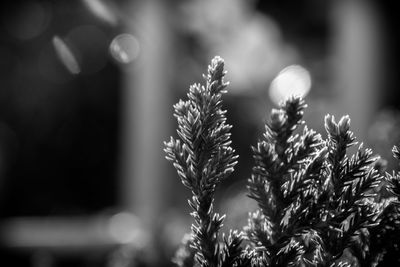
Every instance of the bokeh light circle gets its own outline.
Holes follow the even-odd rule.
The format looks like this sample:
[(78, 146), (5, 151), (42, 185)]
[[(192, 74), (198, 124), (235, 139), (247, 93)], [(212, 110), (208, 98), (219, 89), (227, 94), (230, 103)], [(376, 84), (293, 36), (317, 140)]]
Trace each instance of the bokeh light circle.
[(52, 40), (53, 45), (55, 50), (58, 57), (62, 63), (67, 69), (71, 74), (79, 74), (81, 70), (79, 65), (73, 53), (66, 43), (59, 37), (58, 36), (54, 36)]
[(312, 83), (310, 74), (308, 70), (303, 67), (299, 65), (291, 65), (281, 70), (271, 83), (269, 90), (269, 94), (271, 99), (275, 104), (279, 104), (280, 102), (285, 100), (289, 97), (293, 95), (304, 97), (308, 94), (311, 88)]
[(112, 41), (109, 48), (110, 53), (113, 58), (118, 62), (124, 64), (128, 64), (132, 62), (139, 56), (140, 52), (140, 44), (137, 38), (131, 34), (126, 33), (122, 33), (124, 34), (117, 35)]

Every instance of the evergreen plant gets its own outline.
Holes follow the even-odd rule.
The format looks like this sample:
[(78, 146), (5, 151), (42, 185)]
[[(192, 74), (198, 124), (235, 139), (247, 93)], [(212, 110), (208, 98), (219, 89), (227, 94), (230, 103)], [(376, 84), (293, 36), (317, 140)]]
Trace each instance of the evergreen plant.
[[(398, 247), (400, 239), (400, 173), (385, 173), (383, 161), (373, 154), (372, 150), (358, 143), (350, 127), (350, 117), (345, 115), (336, 122), (334, 116), (326, 115), (324, 120), (327, 137), (326, 141), (316, 132), (307, 128), (303, 119), (304, 110), (307, 106), (302, 98), (294, 96), (282, 103), (278, 109), (273, 109), (263, 135), (253, 148), (254, 165), (247, 184), (248, 196), (257, 202), (258, 209), (249, 213), (248, 224), (241, 230), (231, 230), (226, 234), (221, 234), (220, 230), (225, 217), (214, 211), (214, 195), (217, 187), (232, 173), (237, 162), (237, 156), (231, 146), (230, 133), (231, 127), (226, 120), (226, 112), (222, 107), (222, 99), (228, 85), (224, 80), (224, 60), (215, 56), (208, 68), (208, 73), (204, 77), (205, 83), (191, 85), (185, 101), (180, 100), (174, 107), (174, 115), (178, 121), (177, 137), (165, 143), (166, 158), (173, 163), (182, 182), (193, 193), (189, 203), (194, 221), (190, 232), (173, 260), (179, 266), (225, 267), (230, 266), (388, 266), (399, 260)], [(393, 153), (400, 160), (400, 149), (394, 146)], [(355, 146), (354, 153), (348, 151)]]

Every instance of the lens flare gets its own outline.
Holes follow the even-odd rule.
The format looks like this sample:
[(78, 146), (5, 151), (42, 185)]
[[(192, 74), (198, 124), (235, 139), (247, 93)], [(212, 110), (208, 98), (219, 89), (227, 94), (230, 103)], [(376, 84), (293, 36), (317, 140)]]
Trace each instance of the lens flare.
[(82, 1), (91, 12), (96, 16), (104, 21), (105, 21), (112, 25), (117, 25), (118, 21), (118, 17), (116, 15), (113, 11), (113, 7), (110, 5), (110, 1), (94, 0), (82, 0)]
[(132, 214), (126, 212), (123, 212), (116, 214), (110, 219), (109, 228), (109, 232), (113, 239), (120, 243), (126, 244), (132, 242), (136, 239), (140, 239), (140, 232), (138, 218)]
[(110, 53), (115, 60), (120, 63), (124, 64), (128, 64), (132, 62), (139, 56), (140, 50), (140, 44), (137, 38), (134, 36), (130, 34), (125, 33), (117, 36), (113, 39), (110, 45), (109, 49)]
[(279, 104), (280, 102), (286, 100), (289, 96), (295, 95), (304, 97), (308, 94), (311, 88), (311, 77), (309, 72), (304, 67), (297, 65), (292, 65), (283, 69), (275, 78), (272, 82), (269, 89), (269, 94), (271, 99), (275, 104)]
[(81, 71), (80, 67), (76, 58), (71, 50), (67, 45), (60, 37), (56, 36), (54, 36), (52, 41), (53, 45), (58, 57), (60, 60), (70, 73), (75, 74), (79, 74)]

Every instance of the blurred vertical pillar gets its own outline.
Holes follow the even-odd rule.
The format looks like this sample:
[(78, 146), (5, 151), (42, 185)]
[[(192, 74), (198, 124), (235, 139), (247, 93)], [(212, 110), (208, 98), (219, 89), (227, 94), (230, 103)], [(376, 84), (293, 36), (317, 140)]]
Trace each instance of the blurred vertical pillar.
[(125, 1), (124, 11), (129, 13), (131, 24), (126, 27), (139, 37), (141, 48), (139, 57), (130, 71), (124, 72), (123, 83), (122, 110), (122, 128), (120, 181), (120, 201), (125, 209), (137, 215), (147, 229), (153, 234), (155, 229), (166, 204), (166, 172), (167, 162), (164, 157), (163, 146), (163, 140), (167, 139), (170, 134), (170, 121), (165, 119), (171, 117), (170, 80), (171, 66), (173, 65), (170, 41), (171, 31), (168, 23), (166, 5), (165, 1), (157, 0), (149, 0), (145, 1)]
[(338, 109), (344, 113), (349, 114), (352, 120), (352, 129), (361, 140), (366, 140), (368, 126), (382, 99), (379, 86), (381, 84), (383, 55), (382, 54), (382, 26), (375, 8), (374, 10), (370, 1), (352, 0), (340, 0), (338, 1), (332, 1), (333, 6), (332, 19), (333, 32), (334, 82), (335, 90), (338, 94), (338, 101), (339, 105)]

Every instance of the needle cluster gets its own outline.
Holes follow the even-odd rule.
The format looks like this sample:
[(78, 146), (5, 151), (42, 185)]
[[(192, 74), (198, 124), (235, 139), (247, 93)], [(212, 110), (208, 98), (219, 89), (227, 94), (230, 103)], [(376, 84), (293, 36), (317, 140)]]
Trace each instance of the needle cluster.
[[(182, 182), (193, 193), (189, 202), (194, 220), (190, 236), (174, 258), (178, 266), (328, 266), (383, 266), (397, 254), (400, 237), (400, 173), (386, 174), (380, 160), (371, 150), (358, 143), (350, 127), (350, 117), (345, 115), (336, 122), (334, 116), (326, 115), (324, 121), (327, 138), (323, 139), (320, 134), (306, 127), (302, 116), (307, 106), (302, 98), (293, 96), (282, 103), (278, 109), (273, 109), (262, 137), (253, 148), (254, 165), (247, 185), (248, 196), (257, 202), (258, 209), (249, 213), (248, 224), (241, 230), (232, 230), (226, 235), (220, 233), (224, 217), (213, 211), (215, 188), (233, 172), (237, 157), (231, 145), (230, 134), (231, 127), (226, 121), (226, 111), (222, 109), (222, 98), (228, 84), (224, 80), (224, 61), (219, 57), (215, 57), (209, 66), (204, 85), (196, 84), (192, 85), (185, 101), (179, 101), (174, 107), (178, 124), (177, 137), (164, 144), (167, 157), (173, 164)], [(400, 151), (396, 146), (392, 152), (400, 160)], [(382, 190), (386, 190), (386, 198), (380, 197)]]

